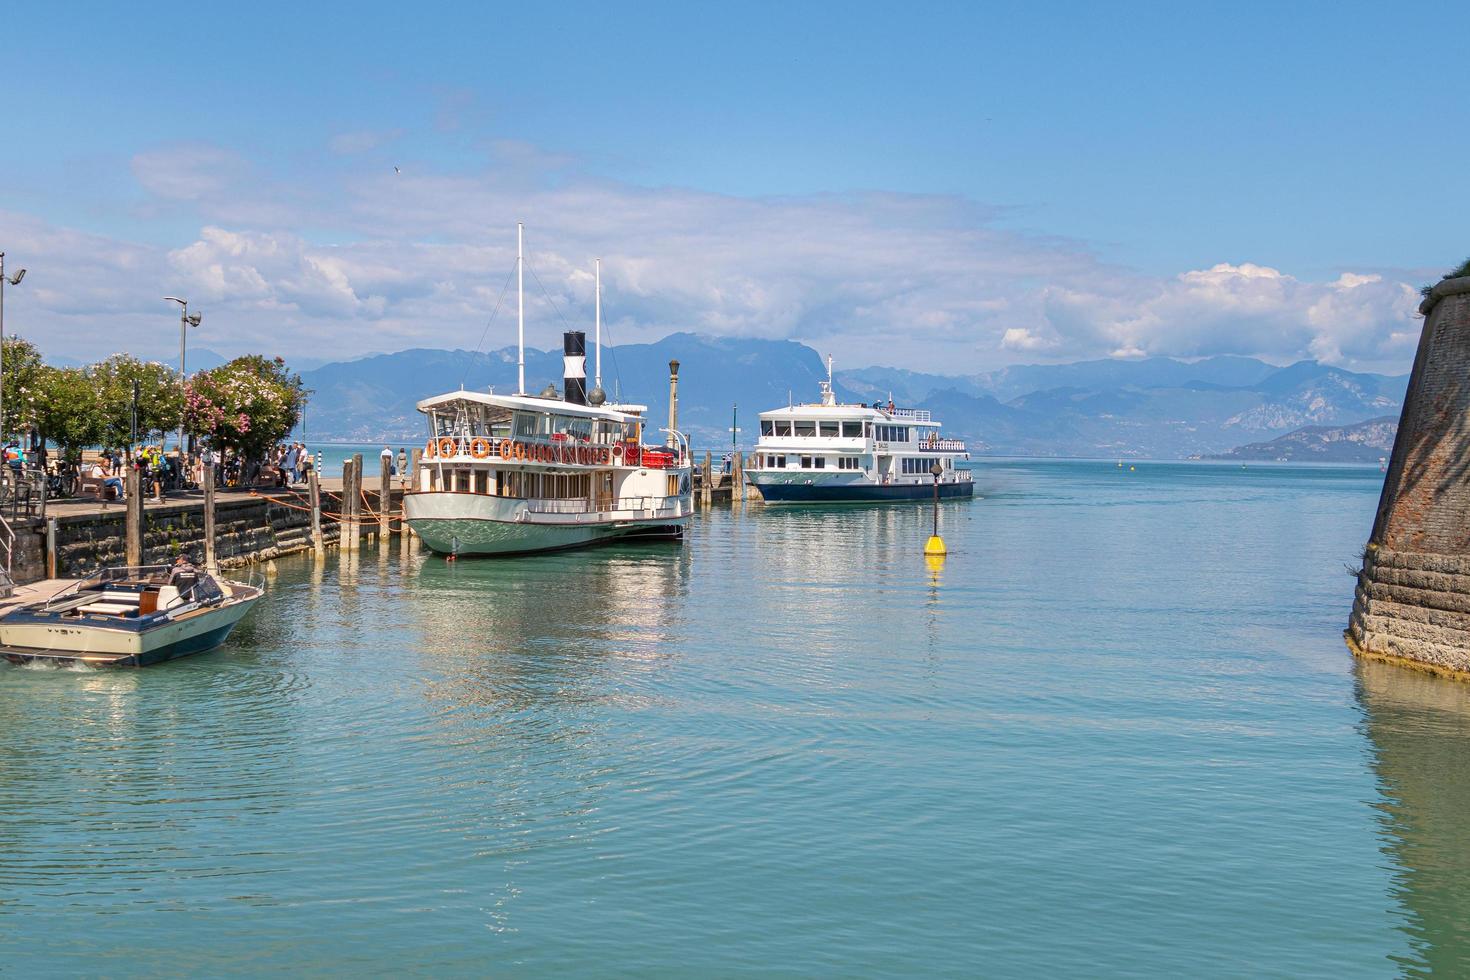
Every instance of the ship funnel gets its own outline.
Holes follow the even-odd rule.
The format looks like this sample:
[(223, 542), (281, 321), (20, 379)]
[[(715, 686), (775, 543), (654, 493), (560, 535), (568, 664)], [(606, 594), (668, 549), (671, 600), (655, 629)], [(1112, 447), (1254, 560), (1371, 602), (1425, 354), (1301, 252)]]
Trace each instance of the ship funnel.
[(586, 392), (585, 355), (585, 333), (581, 331), (566, 331), (564, 335), (564, 400), (569, 403), (583, 405), (587, 404)]

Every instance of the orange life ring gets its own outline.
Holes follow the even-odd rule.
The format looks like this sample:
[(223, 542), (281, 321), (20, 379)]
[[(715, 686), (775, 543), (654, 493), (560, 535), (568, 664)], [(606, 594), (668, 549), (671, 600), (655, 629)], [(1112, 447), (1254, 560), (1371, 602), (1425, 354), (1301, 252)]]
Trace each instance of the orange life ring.
[(526, 458), (526, 445), (518, 441), (512, 443), (512, 455), (516, 461), (524, 461)]
[(612, 453), (617, 459), (621, 460), (623, 453), (623, 448), (621, 443), (617, 443), (612, 448)]
[(451, 457), (457, 455), (458, 451), (458, 444), (456, 440), (450, 437), (439, 437), (437, 448), (438, 455), (442, 457)]
[(491, 444), (489, 440), (483, 437), (476, 437), (471, 440), (470, 447), (470, 453), (473, 458), (478, 459), (483, 459), (488, 458), (491, 454)]
[(436, 439), (430, 438), (426, 444), (425, 453), (425, 457), (433, 458), (436, 454)]
[(570, 447), (563, 446), (561, 450), (560, 461), (565, 464), (568, 464), (572, 462), (572, 451)]
[(512, 451), (512, 444), (510, 440), (506, 439), (502, 439), (499, 444), (498, 449), (498, 453), (501, 459), (510, 459)]

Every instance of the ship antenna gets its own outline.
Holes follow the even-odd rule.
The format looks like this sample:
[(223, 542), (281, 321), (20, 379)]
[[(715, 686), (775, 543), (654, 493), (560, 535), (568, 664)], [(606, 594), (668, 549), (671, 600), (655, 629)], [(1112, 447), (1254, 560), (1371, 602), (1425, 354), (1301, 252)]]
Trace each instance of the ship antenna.
[(518, 389), (517, 394), (525, 395), (524, 323), (524, 300), (523, 277), (524, 262), (523, 257), (523, 223), (518, 222), (517, 229), (517, 273), (518, 295)]

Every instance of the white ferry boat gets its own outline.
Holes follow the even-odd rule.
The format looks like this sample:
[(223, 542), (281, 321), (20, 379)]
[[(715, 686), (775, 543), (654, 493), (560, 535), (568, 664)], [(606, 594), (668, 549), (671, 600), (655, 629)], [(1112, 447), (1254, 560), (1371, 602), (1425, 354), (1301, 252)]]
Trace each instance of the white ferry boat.
[(590, 396), (585, 389), (585, 334), (576, 330), (564, 334), (564, 389), (559, 396), (552, 385), (539, 396), (524, 393), (524, 320), (521, 324), (519, 393), (510, 396), (461, 390), (426, 399), (416, 405), (428, 418), (430, 437), (404, 504), (405, 520), (432, 551), (447, 555), (507, 555), (570, 548), (630, 537), (680, 539), (693, 513), (691, 456), (685, 435), (670, 429), (664, 446), (644, 446), (646, 406), (627, 404), (605, 405), (600, 376), (600, 274), (599, 270), (597, 377)]
[(940, 436), (940, 423), (931, 419), (929, 411), (897, 408), (892, 404), (838, 404), (833, 391), (829, 358), (828, 379), (820, 384), (820, 403), (797, 405), (760, 413), (760, 435), (746, 476), (768, 502), (857, 502), (928, 499), (934, 494), (936, 463), (939, 469), (938, 488), (940, 498), (970, 497), (974, 494), (970, 470), (955, 465), (970, 458), (964, 441)]

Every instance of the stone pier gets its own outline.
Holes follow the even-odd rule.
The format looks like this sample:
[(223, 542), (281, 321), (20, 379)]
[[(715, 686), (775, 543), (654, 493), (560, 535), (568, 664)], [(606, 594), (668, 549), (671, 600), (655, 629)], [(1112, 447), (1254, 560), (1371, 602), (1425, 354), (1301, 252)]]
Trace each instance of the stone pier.
[(1426, 316), (1372, 533), (1364, 552), (1347, 633), (1348, 644), (1356, 654), (1470, 680), (1470, 276), (1440, 281), (1419, 309)]

